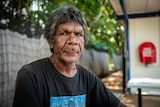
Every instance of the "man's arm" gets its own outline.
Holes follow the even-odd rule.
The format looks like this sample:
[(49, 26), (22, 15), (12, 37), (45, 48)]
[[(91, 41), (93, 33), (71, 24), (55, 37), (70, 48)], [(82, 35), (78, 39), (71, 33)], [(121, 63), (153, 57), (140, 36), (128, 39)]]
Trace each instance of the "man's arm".
[(41, 107), (40, 99), (41, 98), (37, 97), (41, 95), (38, 95), (37, 84), (35, 79), (35, 75), (33, 73), (26, 70), (22, 70), (18, 73), (16, 83), (15, 94), (14, 98), (13, 107)]
[(94, 86), (92, 92), (92, 97), (91, 95), (92, 100), (91, 100), (93, 104), (92, 106), (97, 107), (95, 106), (100, 106), (115, 107), (127, 107), (123, 104), (122, 104), (120, 100), (107, 88), (105, 86), (101, 80), (99, 78), (95, 77), (95, 79), (91, 81), (94, 81)]
[(127, 107), (127, 106), (120, 102), (119, 103), (117, 107)]

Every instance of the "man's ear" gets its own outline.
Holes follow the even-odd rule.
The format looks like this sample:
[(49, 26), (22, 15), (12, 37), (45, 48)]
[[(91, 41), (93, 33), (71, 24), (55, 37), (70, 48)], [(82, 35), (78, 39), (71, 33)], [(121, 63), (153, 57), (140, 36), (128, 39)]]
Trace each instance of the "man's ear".
[(53, 44), (54, 43), (47, 42), (49, 43), (49, 47), (52, 48), (54, 47)]
[(49, 42), (48, 41), (51, 53), (55, 52), (54, 51), (54, 47), (53, 43)]

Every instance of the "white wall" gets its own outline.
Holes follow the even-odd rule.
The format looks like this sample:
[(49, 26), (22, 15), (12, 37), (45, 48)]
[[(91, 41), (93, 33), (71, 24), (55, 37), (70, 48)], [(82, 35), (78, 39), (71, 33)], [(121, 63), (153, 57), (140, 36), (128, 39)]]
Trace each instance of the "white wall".
[[(129, 22), (129, 26), (130, 50), (130, 77), (133, 78), (145, 77), (146, 78), (152, 78), (156, 79), (160, 78), (160, 17), (155, 17), (151, 18), (144, 18), (130, 19)], [(146, 41), (150, 41), (151, 42), (155, 45), (156, 49), (156, 53), (157, 53), (156, 57), (157, 57), (156, 63), (150, 64), (146, 67), (144, 63), (141, 63), (139, 57), (139, 53), (138, 49), (141, 43), (146, 42)], [(159, 91), (160, 93), (160, 90)]]

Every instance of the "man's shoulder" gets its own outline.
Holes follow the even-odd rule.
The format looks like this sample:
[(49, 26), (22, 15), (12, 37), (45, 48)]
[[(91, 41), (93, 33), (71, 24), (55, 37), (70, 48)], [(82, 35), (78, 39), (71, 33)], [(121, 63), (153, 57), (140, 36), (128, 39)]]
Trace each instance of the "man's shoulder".
[(30, 63), (30, 65), (36, 65), (41, 64), (45, 64), (49, 63), (49, 58), (41, 58), (43, 59), (39, 59)]
[(47, 64), (48, 66), (49, 60), (48, 58), (42, 58), (44, 59), (39, 59), (30, 63), (26, 64), (21, 67), (20, 71), (25, 70), (29, 71), (33, 71), (41, 69), (46, 68)]
[(77, 64), (78, 71), (79, 70), (86, 72), (91, 72), (91, 70), (85, 66), (80, 64)]
[(92, 71), (87, 67), (83, 65), (79, 64), (77, 64), (78, 69), (80, 72), (80, 73), (85, 75), (86, 76), (91, 76), (95, 77), (96, 75), (92, 72), (94, 71)]

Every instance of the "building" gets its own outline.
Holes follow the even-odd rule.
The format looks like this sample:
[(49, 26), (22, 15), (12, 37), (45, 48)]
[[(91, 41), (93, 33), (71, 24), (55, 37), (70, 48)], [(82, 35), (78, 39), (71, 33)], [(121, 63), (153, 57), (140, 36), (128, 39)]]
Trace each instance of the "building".
[[(160, 1), (158, 0), (109, 0), (116, 14), (118, 20), (122, 20), (125, 25), (126, 35), (126, 51), (125, 55), (126, 67), (125, 73), (126, 79), (125, 77), (126, 81), (125, 85), (130, 80), (134, 78), (143, 78), (147, 79), (142, 82), (149, 81), (150, 83), (151, 79), (157, 80), (153, 82), (159, 82), (160, 84)], [(160, 89), (158, 89), (150, 88), (152, 89), (144, 88), (142, 90), (143, 95), (144, 94), (153, 94), (157, 95), (158, 93), (160, 96)], [(137, 93), (137, 90), (134, 88), (128, 88), (128, 91), (132, 93)], [(148, 49), (148, 43), (153, 45), (153, 49), (154, 47), (156, 48), (152, 50), (149, 44), (149, 47)], [(144, 42), (146, 46), (142, 47), (144, 48), (139, 49), (141, 44), (143, 44)], [(151, 59), (147, 59), (145, 60), (146, 57), (151, 57)]]

